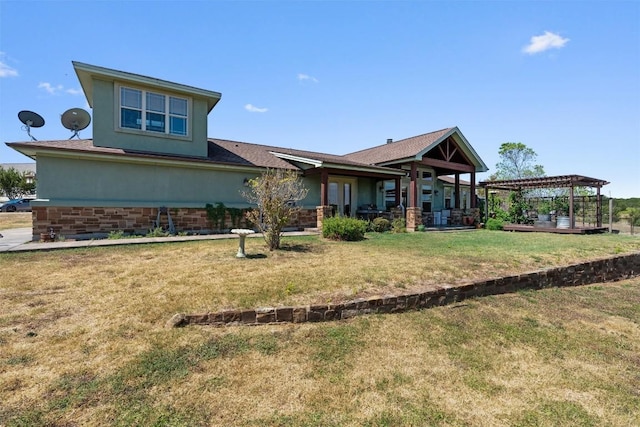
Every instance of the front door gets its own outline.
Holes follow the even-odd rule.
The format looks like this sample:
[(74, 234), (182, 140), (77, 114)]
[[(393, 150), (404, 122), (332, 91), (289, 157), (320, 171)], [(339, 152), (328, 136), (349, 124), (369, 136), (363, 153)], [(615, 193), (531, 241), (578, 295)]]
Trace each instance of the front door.
[(355, 192), (356, 180), (347, 178), (329, 178), (328, 194), (329, 204), (333, 207), (335, 215), (338, 215), (350, 217), (355, 214), (355, 209), (352, 208), (356, 204), (355, 197)]

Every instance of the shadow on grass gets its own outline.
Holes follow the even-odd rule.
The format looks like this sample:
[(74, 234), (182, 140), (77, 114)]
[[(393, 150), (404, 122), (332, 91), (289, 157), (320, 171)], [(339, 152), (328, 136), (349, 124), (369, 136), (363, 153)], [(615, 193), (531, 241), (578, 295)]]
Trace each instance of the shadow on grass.
[(308, 253), (313, 252), (315, 248), (317, 250), (313, 245), (309, 244), (297, 244), (285, 243), (280, 245), (280, 251), (290, 252), (303, 253)]

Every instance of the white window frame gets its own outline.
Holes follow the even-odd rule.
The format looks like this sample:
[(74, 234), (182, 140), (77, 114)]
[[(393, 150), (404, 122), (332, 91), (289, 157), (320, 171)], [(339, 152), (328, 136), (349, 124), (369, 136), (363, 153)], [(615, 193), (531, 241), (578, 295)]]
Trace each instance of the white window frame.
[[(185, 139), (190, 139), (192, 102), (191, 98), (184, 96), (180, 96), (156, 90), (150, 90), (130, 85), (116, 85), (116, 101), (115, 106), (117, 123), (116, 128), (120, 131), (149, 135)], [(122, 119), (122, 109), (136, 110), (141, 112), (141, 125), (140, 129), (123, 126)], [(134, 90), (140, 92), (141, 96), (141, 108), (139, 109), (122, 105), (122, 89)], [(147, 113), (156, 114), (162, 114), (164, 117), (164, 132), (147, 129)], [(147, 109), (147, 94), (152, 94), (164, 96), (164, 112), (151, 111)], [(186, 115), (182, 116), (171, 112), (170, 107), (172, 98), (186, 101)], [(171, 132), (171, 119), (176, 117), (185, 120), (185, 134)]]

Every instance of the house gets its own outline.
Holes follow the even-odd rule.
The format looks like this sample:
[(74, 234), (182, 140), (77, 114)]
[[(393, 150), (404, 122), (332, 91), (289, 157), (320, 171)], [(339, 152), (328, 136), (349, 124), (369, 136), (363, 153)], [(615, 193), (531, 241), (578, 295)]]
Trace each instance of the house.
[[(337, 155), (241, 142), (208, 138), (207, 117), (220, 100), (220, 93), (130, 73), (77, 62), (72, 63), (93, 114), (93, 138), (52, 141), (32, 141), (6, 144), (36, 161), (38, 170), (37, 199), (33, 203), (33, 233), (35, 237), (52, 228), (60, 235), (71, 236), (122, 230), (128, 232), (145, 232), (161, 219), (161, 213), (170, 215), (177, 231), (206, 231), (210, 228), (204, 207), (208, 203), (221, 203), (230, 208), (249, 208), (241, 193), (247, 181), (259, 175), (267, 168), (289, 169), (299, 173), (310, 192), (301, 203), (303, 209), (291, 225), (300, 228), (321, 227), (324, 216), (336, 214), (354, 216), (372, 209), (406, 216), (408, 230), (414, 230), (423, 220), (423, 216), (448, 208), (476, 210), (475, 198), (462, 199), (460, 175), (469, 175), (469, 194), (475, 194), (476, 173), (486, 171), (487, 167), (457, 127), (453, 127), (398, 141), (392, 141), (364, 150), (344, 155)], [(437, 178), (452, 175), (450, 184)]]

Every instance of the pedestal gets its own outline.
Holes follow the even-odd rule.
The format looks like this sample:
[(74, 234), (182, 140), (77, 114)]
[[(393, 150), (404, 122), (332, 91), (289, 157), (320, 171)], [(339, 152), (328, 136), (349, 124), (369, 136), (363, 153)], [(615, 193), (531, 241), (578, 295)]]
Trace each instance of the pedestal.
[(253, 234), (255, 232), (253, 230), (245, 229), (232, 229), (230, 232), (239, 236), (239, 247), (236, 256), (238, 258), (244, 258), (246, 257), (245, 248), (245, 244), (246, 236), (250, 234)]

